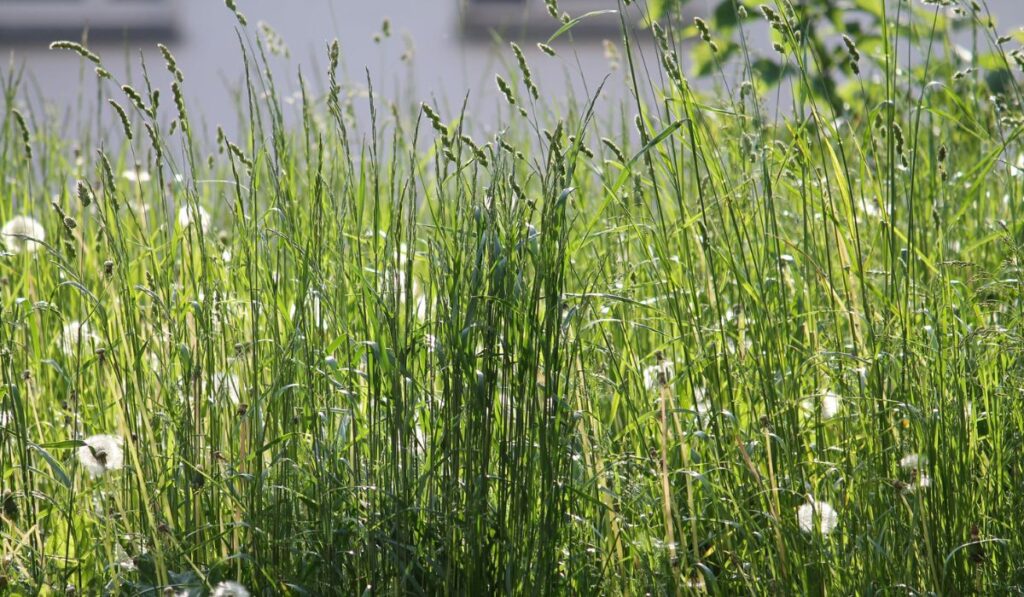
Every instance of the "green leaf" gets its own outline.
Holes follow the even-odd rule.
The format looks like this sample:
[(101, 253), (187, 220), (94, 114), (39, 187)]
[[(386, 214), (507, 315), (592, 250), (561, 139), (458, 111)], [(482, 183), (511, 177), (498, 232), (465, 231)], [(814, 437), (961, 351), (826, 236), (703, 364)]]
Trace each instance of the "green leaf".
[(575, 187), (569, 187), (562, 190), (558, 197), (556, 201), (556, 206), (562, 206), (567, 200), (570, 195), (576, 190)]
[(54, 442), (36, 445), (40, 448), (53, 449), (68, 449), (77, 448), (86, 445), (84, 441), (80, 440), (63, 440), (65, 441)]
[(33, 450), (39, 453), (47, 463), (51, 469), (56, 479), (62, 483), (66, 488), (71, 489), (71, 483), (70, 479), (62, 466), (46, 449), (39, 445), (34, 443), (29, 445), (29, 449)]
[(736, 53), (739, 47), (736, 43), (726, 41), (723, 42), (719, 41), (719, 50), (717, 53), (712, 51), (710, 45), (706, 43), (699, 43), (693, 48), (692, 55), (694, 68), (698, 76), (706, 76), (712, 73), (720, 64), (724, 64), (732, 55)]
[(1002, 52), (988, 52), (977, 55), (976, 62), (979, 67), (985, 70), (1000, 70), (1006, 68), (1005, 58)]
[(263, 445), (259, 452), (262, 453), (267, 451), (274, 447), (274, 446), (287, 441), (297, 436), (297, 433), (288, 433), (278, 437), (271, 441)]
[(732, 29), (738, 24), (739, 19), (734, 2), (734, 0), (723, 0), (715, 9), (713, 15), (715, 28), (720, 29)]
[(624, 166), (617, 180), (611, 189), (612, 194), (615, 194), (628, 178), (633, 165), (646, 153), (651, 149), (659, 144), (666, 138), (675, 132), (681, 125), (684, 121), (680, 120), (674, 122), (666, 127), (632, 157), (629, 160)]
[(770, 86), (776, 85), (788, 72), (784, 66), (773, 60), (764, 58), (755, 61), (752, 65), (752, 69), (760, 78), (764, 83)]
[(588, 18), (605, 14), (618, 14), (618, 10), (612, 9), (591, 11), (572, 19), (568, 22), (564, 24), (550, 37), (546, 43), (550, 44), (560, 36), (574, 27), (583, 20)]
[(652, 22), (661, 19), (664, 15), (688, 2), (690, 0), (648, 0), (647, 4), (648, 14), (648, 22)]
[(884, 11), (883, 0), (856, 0), (855, 3), (856, 7), (862, 11), (875, 17), (876, 19), (881, 20), (884, 15)]
[(648, 0), (648, 19), (653, 22), (659, 20), (664, 14), (666, 6), (668, 0)]

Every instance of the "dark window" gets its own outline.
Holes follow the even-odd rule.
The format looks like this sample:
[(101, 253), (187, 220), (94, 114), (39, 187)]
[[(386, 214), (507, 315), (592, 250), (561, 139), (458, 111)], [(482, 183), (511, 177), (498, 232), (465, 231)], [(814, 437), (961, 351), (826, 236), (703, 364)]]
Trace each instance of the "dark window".
[[(544, 38), (558, 28), (558, 24), (549, 16), (544, 0), (462, 0), (462, 29), (465, 36), (473, 38), (491, 39), (490, 31), (498, 31), (505, 35), (512, 36), (526, 35)], [(558, 0), (559, 9), (575, 16), (592, 11), (618, 8), (619, 0)], [(620, 21), (614, 14), (596, 16), (582, 21), (574, 29), (574, 33), (579, 34), (595, 33), (601, 35), (606, 35), (618, 29)]]
[(173, 36), (175, 28), (175, 0), (0, 0), (0, 44), (63, 38), (78, 40), (87, 30), (90, 41), (101, 40), (105, 38), (121, 41), (127, 38), (140, 37), (167, 39)]

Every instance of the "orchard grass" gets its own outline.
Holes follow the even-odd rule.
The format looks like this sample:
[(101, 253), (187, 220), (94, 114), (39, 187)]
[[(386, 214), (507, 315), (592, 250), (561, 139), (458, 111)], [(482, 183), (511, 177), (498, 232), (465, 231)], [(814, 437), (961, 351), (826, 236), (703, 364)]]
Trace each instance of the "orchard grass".
[[(653, 29), (625, 27), (639, 7), (622, 4), (622, 35), (605, 46), (620, 67), (601, 87), (628, 98), (614, 105), (537, 86), (539, 61), (574, 63), (571, 19), (546, 43), (504, 46), (493, 99), (502, 103), (499, 133), (487, 135), (468, 107), (422, 98), (384, 99), (367, 79), (340, 80), (343, 45), (328, 46), (320, 77), (303, 76), (295, 104), (282, 98), (268, 61), (288, 50), (268, 26), (252, 27), (231, 1), (244, 58), (238, 130), (206, 129), (171, 50), (161, 48), (172, 85), (158, 96), (149, 78), (129, 86), (103, 67), (102, 55), (71, 41), (53, 48), (99, 78), (98, 112), (71, 135), (43, 108), (19, 68), (4, 66), (0, 178), (3, 255), (0, 259), (0, 464), (2, 489), (0, 585), (11, 594), (676, 594), (1003, 594), (1024, 591), (1024, 326), (1021, 319), (1024, 182), (1019, 34), (1001, 37), (981, 6), (869, 1), (878, 34), (835, 29), (821, 16), (779, 0), (762, 9), (731, 4), (693, 25), (669, 6)], [(754, 27), (772, 28), (774, 54), (759, 55), (744, 39)]]

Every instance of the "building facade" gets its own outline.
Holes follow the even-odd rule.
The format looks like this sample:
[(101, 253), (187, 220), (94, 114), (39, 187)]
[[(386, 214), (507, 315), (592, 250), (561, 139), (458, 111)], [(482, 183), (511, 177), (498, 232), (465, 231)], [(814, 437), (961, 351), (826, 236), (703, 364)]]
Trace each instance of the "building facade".
[[(500, 106), (493, 75), (515, 69), (508, 47), (494, 42), (493, 28), (501, 29), (507, 37), (530, 40), (522, 44), (541, 89), (550, 98), (583, 97), (594, 92), (607, 75), (613, 77), (605, 89), (612, 97), (626, 89), (605, 40), (618, 41), (620, 22), (616, 14), (597, 14), (583, 21), (573, 32), (573, 44), (564, 37), (554, 44), (560, 55), (554, 58), (541, 54), (532, 41), (548, 38), (559, 26), (547, 13), (541, 0), (239, 0), (238, 8), (247, 15), (251, 29), (263, 22), (273, 28), (288, 47), (290, 58), (275, 59), (278, 88), (285, 97), (297, 91), (299, 65), (307, 81), (323, 84), (327, 44), (338, 38), (348, 79), (361, 85), (369, 74), (380, 95), (414, 101), (429, 100), (451, 112), (457, 111), (468, 91), (470, 112), (486, 121)], [(155, 84), (167, 89), (170, 81), (155, 43), (168, 44), (185, 76), (185, 92), (192, 108), (209, 124), (234, 128), (238, 118), (236, 91), (244, 79), (235, 19), (220, 0), (0, 0), (0, 74), (23, 68), (25, 101), (35, 107), (43, 99), (61, 114), (71, 114), (81, 102), (95, 100), (95, 77), (72, 54), (47, 49), (53, 39), (80, 40), (86, 27), (89, 47), (101, 56), (105, 66), (122, 81), (139, 83), (143, 59)], [(1002, 21), (1001, 33), (1011, 30), (1004, 24), (1024, 22), (1024, 0), (986, 0), (987, 7)], [(618, 0), (559, 0), (559, 8), (575, 15), (617, 8)], [(694, 15), (711, 13), (721, 0), (693, 0), (687, 5)]]

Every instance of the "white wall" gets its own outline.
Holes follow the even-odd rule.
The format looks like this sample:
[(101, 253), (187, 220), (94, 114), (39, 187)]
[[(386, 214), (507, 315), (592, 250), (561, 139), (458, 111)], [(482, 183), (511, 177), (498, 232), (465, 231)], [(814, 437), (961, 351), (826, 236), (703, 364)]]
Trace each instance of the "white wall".
[[(263, 20), (279, 33), (291, 50), (290, 63), (276, 62), (279, 88), (283, 95), (297, 90), (296, 67), (301, 66), (306, 79), (319, 90), (324, 80), (327, 44), (336, 37), (340, 40), (345, 71), (350, 80), (362, 84), (368, 67), (377, 92), (393, 97), (400, 88), (404, 99), (436, 99), (456, 110), (467, 90), (473, 93), (472, 107), (490, 114), (498, 101), (493, 73), (506, 71), (488, 40), (466, 41), (459, 30), (456, 0), (238, 0), (252, 27)], [(228, 90), (242, 82), (240, 50), (234, 33), (235, 19), (220, 0), (179, 0), (178, 40), (168, 44), (185, 74), (186, 95), (194, 110), (206, 116), (210, 124), (232, 125), (236, 116)], [(82, 78), (79, 61), (71, 52), (47, 50), (49, 39), (5, 45), (0, 38), (0, 73), (10, 70), (9, 55), (15, 65), (25, 64), (27, 76), (33, 78), (44, 98), (65, 110), (75, 104)], [(608, 70), (599, 39), (592, 38), (576, 46), (576, 57), (563, 45), (564, 54), (556, 59), (542, 55), (532, 42), (523, 44), (541, 86), (560, 96), (564, 95), (566, 76), (579, 80), (575, 59), (579, 58), (586, 80), (597, 84)], [(139, 79), (138, 51), (141, 46), (151, 76), (161, 86), (165, 104), (170, 105), (169, 78), (153, 41), (131, 43), (127, 53), (124, 41), (90, 43), (91, 47), (117, 77)], [(386, 16), (392, 22), (392, 36), (377, 43), (373, 39)], [(411, 63), (402, 62), (407, 36), (413, 41), (414, 57)], [(94, 78), (90, 67), (83, 75), (88, 87)], [(512, 59), (506, 48), (503, 59)]]
[[(251, 25), (264, 20), (279, 32), (291, 49), (291, 64), (278, 69), (279, 84), (285, 94), (296, 89), (295, 67), (300, 64), (308, 80), (315, 84), (322, 82), (326, 59), (326, 43), (338, 37), (349, 77), (362, 82), (364, 68), (369, 68), (378, 91), (393, 96), (398, 88), (404, 88), (403, 98), (418, 100), (438, 96), (438, 103), (457, 108), (466, 90), (471, 90), (471, 108), (486, 121), (500, 103), (494, 84), (494, 72), (505, 72), (487, 41), (466, 41), (459, 32), (456, 0), (237, 0), (241, 10), (248, 16)], [(186, 93), (194, 111), (204, 114), (209, 124), (223, 124), (232, 129), (236, 115), (228, 89), (241, 82), (240, 55), (233, 31), (235, 20), (220, 0), (178, 0), (180, 38), (170, 45), (186, 77)], [(46, 40), (7, 46), (0, 38), (0, 75), (15, 65), (23, 64), (45, 98), (64, 111), (75, 105), (81, 73), (79, 61), (67, 52), (48, 51)], [(580, 91), (584, 80), (591, 91), (610, 72), (598, 37), (574, 45), (558, 44), (560, 56), (554, 59), (542, 55), (531, 42), (523, 44), (541, 86), (550, 95), (564, 97), (568, 79)], [(126, 65), (138, 63), (138, 44), (128, 53), (123, 42), (92, 44), (110, 69), (120, 77), (139, 76)], [(170, 105), (169, 80), (153, 41), (144, 43), (143, 50), (150, 72), (163, 89), (165, 104)], [(994, 13), (1005, 23), (1024, 23), (1024, 0), (986, 0)], [(377, 44), (372, 39), (386, 16), (392, 21), (392, 37)], [(404, 35), (413, 39), (415, 57), (411, 65), (399, 61), (405, 49)], [(693, 0), (696, 13), (705, 12), (699, 6), (714, 6), (719, 0)], [(610, 83), (609, 88), (622, 90), (621, 74)], [(94, 77), (89, 68), (83, 78), (90, 83)], [(503, 51), (504, 60), (512, 59), (508, 50)]]

